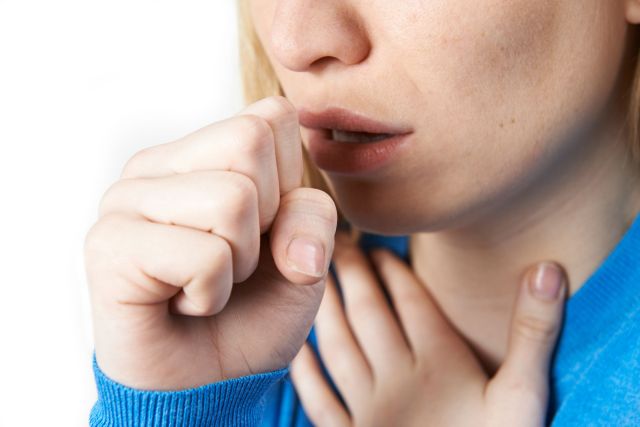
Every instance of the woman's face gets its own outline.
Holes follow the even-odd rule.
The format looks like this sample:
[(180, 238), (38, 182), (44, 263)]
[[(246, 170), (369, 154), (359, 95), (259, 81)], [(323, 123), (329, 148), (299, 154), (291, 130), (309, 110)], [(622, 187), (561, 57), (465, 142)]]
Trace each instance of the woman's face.
[[(339, 107), (413, 131), (388, 163), (371, 171), (347, 173), (323, 170), (344, 215), (359, 228), (384, 234), (400, 234), (441, 229), (493, 209), (501, 209), (534, 184), (552, 176), (559, 165), (566, 165), (578, 155), (585, 136), (609, 119), (608, 103), (613, 99), (623, 64), (628, 25), (625, 19), (626, 1), (606, 0), (250, 0), (250, 9), (255, 28), (285, 93), (296, 107), (316, 113), (331, 107)], [(309, 144), (309, 129), (301, 128), (305, 147)]]

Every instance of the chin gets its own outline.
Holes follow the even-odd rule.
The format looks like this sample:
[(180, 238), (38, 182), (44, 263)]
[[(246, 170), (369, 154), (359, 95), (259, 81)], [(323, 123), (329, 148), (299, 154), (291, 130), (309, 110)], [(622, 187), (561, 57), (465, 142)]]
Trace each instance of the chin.
[(455, 215), (436, 209), (431, 209), (422, 202), (421, 206), (417, 208), (417, 202), (411, 198), (387, 200), (381, 197), (357, 197), (338, 193), (336, 197), (336, 202), (346, 220), (354, 227), (364, 232), (387, 236), (397, 236), (408, 235), (413, 233), (437, 231), (451, 227), (456, 223)]
[(460, 188), (442, 185), (435, 178), (426, 182), (414, 180), (414, 185), (407, 185), (405, 180), (398, 184), (390, 181), (373, 183), (333, 180), (330, 185), (331, 194), (345, 219), (354, 227), (364, 232), (388, 236), (398, 236), (426, 232), (434, 232), (453, 229), (464, 226), (489, 216), (505, 202), (500, 196), (501, 192), (491, 187), (494, 192), (480, 191), (477, 187), (464, 185)]

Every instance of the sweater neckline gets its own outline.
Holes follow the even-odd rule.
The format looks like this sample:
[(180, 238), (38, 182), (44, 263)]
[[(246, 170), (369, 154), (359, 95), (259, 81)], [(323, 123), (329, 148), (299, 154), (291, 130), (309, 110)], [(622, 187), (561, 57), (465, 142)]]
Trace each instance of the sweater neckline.
[(640, 258), (640, 214), (638, 214), (624, 233), (617, 243), (600, 264), (586, 280), (583, 284), (567, 301), (565, 322), (582, 322), (592, 318), (596, 313), (601, 311), (602, 303), (607, 303), (613, 299), (617, 300), (624, 296), (619, 293), (625, 290), (624, 284), (630, 281), (630, 273), (639, 266)]
[(557, 346), (557, 369), (561, 369), (565, 366), (574, 362), (583, 352), (589, 340), (605, 339), (600, 335), (615, 333), (626, 319), (625, 312), (631, 309), (637, 309), (640, 302), (640, 214), (638, 214), (616, 244), (578, 290), (568, 298), (565, 306), (563, 326)]
[[(640, 303), (640, 214), (639, 212), (616, 244), (575, 293), (568, 298), (565, 306), (563, 327), (559, 338), (557, 352), (562, 354), (561, 359), (572, 359), (571, 354), (578, 352), (585, 334), (591, 335), (597, 334), (597, 325), (611, 327), (610, 322), (620, 318), (620, 310), (630, 304)], [(364, 250), (383, 245), (408, 262), (409, 236), (385, 236), (363, 232), (360, 243)], [(639, 277), (634, 282), (634, 271)]]

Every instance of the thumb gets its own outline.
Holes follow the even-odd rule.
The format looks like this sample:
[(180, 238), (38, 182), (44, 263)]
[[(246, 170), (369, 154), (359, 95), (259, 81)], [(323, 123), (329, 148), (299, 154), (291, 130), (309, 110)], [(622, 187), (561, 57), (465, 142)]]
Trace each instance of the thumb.
[(560, 330), (565, 298), (567, 291), (567, 280), (564, 271), (557, 263), (543, 262), (527, 272), (521, 285), (512, 319), (507, 356), (499, 371), (491, 382), (490, 389), (499, 395), (504, 409), (508, 408), (502, 415), (509, 413), (521, 420), (526, 419), (532, 421), (531, 425), (543, 425), (547, 407), (550, 359)]
[(337, 212), (335, 204), (328, 194), (320, 190), (305, 187), (301, 187), (290, 191), (282, 196), (277, 214), (270, 232), (270, 242), (272, 255), (277, 268), (286, 279), (294, 283), (307, 285), (316, 283), (326, 275), (329, 265), (334, 246), (335, 233), (337, 224)]

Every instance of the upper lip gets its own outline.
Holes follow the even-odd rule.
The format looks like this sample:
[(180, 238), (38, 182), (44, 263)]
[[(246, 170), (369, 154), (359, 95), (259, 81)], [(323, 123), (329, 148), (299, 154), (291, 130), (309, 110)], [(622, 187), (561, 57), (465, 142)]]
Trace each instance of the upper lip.
[(413, 131), (409, 128), (402, 125), (390, 124), (381, 122), (358, 113), (353, 112), (343, 108), (336, 107), (332, 107), (316, 113), (310, 111), (303, 108), (298, 110), (300, 124), (304, 127), (311, 129), (326, 130), (328, 129), (333, 130), (379, 134), (405, 134)]

